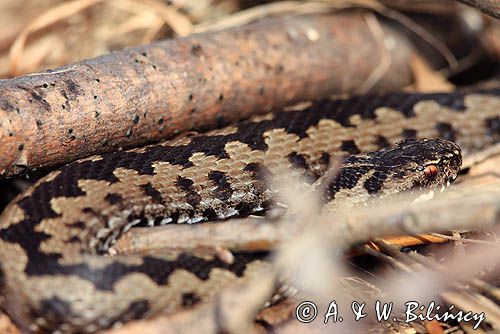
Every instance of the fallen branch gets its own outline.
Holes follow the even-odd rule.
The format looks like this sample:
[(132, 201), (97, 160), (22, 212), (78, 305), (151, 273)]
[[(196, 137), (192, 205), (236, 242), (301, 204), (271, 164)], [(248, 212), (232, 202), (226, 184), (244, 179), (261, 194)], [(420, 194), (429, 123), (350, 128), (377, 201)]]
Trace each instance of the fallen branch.
[[(274, 17), (266, 19), (243, 27), (199, 34), (126, 50), (52, 70), (0, 81), (0, 177), (15, 175), (25, 170), (56, 165), (89, 155), (161, 140), (189, 130), (201, 130), (242, 119), (252, 114), (278, 108), (294, 102), (325, 97), (331, 94), (356, 92), (374, 72), (378, 75), (375, 90), (387, 90), (399, 88), (412, 82), (408, 62), (412, 48), (396, 33), (383, 25), (383, 40), (366, 21), (364, 14), (337, 14)], [(382, 63), (388, 70), (378, 76)], [(384, 40), (391, 40), (391, 46), (386, 46)]]
[[(490, 191), (461, 189), (429, 202), (421, 203), (406, 208), (397, 202), (379, 209), (350, 213), (348, 218), (338, 216), (326, 215), (319, 216), (313, 225), (333, 235), (336, 241), (343, 241), (341, 247), (346, 248), (379, 237), (386, 237), (402, 235), (415, 235), (425, 233), (452, 230), (471, 230), (498, 226), (500, 219), (500, 193), (498, 187)], [(170, 225), (154, 228), (134, 228), (121, 237), (111, 249), (112, 254), (141, 253), (153, 252), (159, 250), (191, 250), (196, 249), (211, 250), (216, 253), (223, 249), (247, 251), (269, 250), (302, 234), (304, 231), (286, 222), (270, 222), (263, 218), (250, 218), (236, 219), (223, 222), (193, 226), (185, 225)], [(421, 236), (405, 241), (416, 243), (418, 239), (424, 240), (434, 240), (432, 236)], [(399, 239), (392, 239), (396, 244)]]

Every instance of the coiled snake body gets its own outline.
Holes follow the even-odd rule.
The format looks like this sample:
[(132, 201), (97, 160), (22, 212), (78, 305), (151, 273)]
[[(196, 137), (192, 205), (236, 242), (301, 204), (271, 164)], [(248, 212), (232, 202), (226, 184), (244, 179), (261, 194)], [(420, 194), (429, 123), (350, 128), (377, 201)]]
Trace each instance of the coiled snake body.
[[(223, 286), (250, 277), (269, 265), (260, 253), (236, 253), (234, 263), (228, 264), (215, 257), (201, 254), (107, 256), (108, 247), (132, 226), (174, 223), (192, 223), (247, 214), (272, 206), (274, 193), (265, 181), (271, 176), (278, 176), (282, 168), (292, 168), (312, 183), (324, 174), (332, 158), (348, 155), (340, 172), (322, 195), (326, 208), (335, 208), (341, 200), (367, 201), (374, 196), (385, 196), (416, 187), (437, 187), (453, 181), (462, 163), (459, 145), (466, 154), (497, 142), (500, 138), (500, 89), (445, 94), (410, 94), (400, 93), (317, 102), (265, 115), (231, 126), (199, 135), (187, 136), (143, 148), (91, 157), (67, 165), (43, 178), (13, 201), (0, 216), (0, 262), (2, 307), (23, 331), (89, 332), (131, 319), (148, 316), (161, 310), (172, 311), (209, 299)], [(404, 140), (394, 148), (382, 149), (407, 138), (436, 138), (447, 140)], [(425, 167), (434, 166), (430, 174)]]

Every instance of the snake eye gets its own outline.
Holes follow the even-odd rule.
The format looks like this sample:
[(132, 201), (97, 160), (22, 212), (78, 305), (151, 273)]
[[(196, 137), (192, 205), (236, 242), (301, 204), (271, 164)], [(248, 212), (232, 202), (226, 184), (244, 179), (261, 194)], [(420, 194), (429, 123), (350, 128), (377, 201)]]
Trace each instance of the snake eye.
[(435, 165), (428, 165), (430, 166), (426, 166), (424, 170), (424, 174), (425, 174), (427, 178), (432, 179), (433, 179), (437, 176), (438, 172), (438, 167)]

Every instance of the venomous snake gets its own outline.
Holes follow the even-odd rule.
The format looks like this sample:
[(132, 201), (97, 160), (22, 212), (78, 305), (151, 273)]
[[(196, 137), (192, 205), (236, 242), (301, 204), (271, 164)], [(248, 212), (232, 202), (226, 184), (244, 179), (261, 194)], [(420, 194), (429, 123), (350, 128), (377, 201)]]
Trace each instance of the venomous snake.
[[(331, 160), (348, 155), (340, 171), (322, 194), (326, 210), (335, 210), (341, 202), (365, 202), (377, 196), (387, 196), (407, 189), (444, 186), (456, 177), (461, 163), (460, 147), (465, 155), (498, 142), (500, 138), (500, 88), (439, 94), (417, 94), (397, 93), (313, 102), (256, 117), (246, 121), (199, 135), (189, 135), (146, 147), (91, 157), (71, 163), (49, 174), (16, 198), (0, 215), (0, 271), (1, 307), (23, 331), (90, 332), (132, 319), (146, 317), (161, 311), (171, 312), (211, 298), (223, 286), (252, 277), (270, 266), (263, 253), (234, 253), (234, 263), (229, 264), (211, 255), (182, 253), (174, 254), (110, 256), (107, 249), (132, 226), (174, 223), (192, 223), (252, 213), (272, 206), (275, 193), (265, 181), (271, 176), (279, 176), (282, 169), (292, 167), (310, 183), (319, 179), (328, 168)], [(411, 138), (437, 138), (445, 139), (415, 140)], [(395, 147), (385, 148), (398, 142)]]

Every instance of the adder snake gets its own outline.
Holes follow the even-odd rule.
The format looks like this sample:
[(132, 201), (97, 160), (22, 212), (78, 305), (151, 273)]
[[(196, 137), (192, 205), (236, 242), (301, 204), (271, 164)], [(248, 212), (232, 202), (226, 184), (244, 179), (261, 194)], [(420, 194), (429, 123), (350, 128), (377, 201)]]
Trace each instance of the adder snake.
[[(229, 264), (209, 255), (196, 254), (108, 256), (109, 246), (132, 226), (174, 223), (192, 223), (247, 214), (273, 206), (274, 191), (265, 183), (268, 177), (279, 174), (282, 168), (292, 168), (312, 183), (323, 175), (332, 159), (347, 155), (341, 170), (322, 195), (327, 210), (334, 208), (343, 200), (362, 202), (417, 187), (441, 187), (456, 178), (462, 160), (459, 145), (465, 154), (498, 142), (500, 138), (500, 89), (494, 89), (438, 94), (416, 94), (396, 93), (379, 96), (367, 96), (316, 102), (260, 116), (238, 124), (198, 135), (183, 137), (143, 148), (90, 157), (67, 165), (49, 174), (16, 198), (0, 216), (0, 261), (2, 308), (23, 331), (89, 332), (131, 319), (145, 317), (163, 311), (172, 312), (210, 298), (224, 286), (250, 277), (269, 265), (262, 253), (236, 253), (234, 262)], [(403, 140), (410, 138), (436, 138), (447, 140)], [(396, 147), (383, 149), (398, 142)]]

